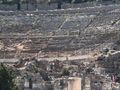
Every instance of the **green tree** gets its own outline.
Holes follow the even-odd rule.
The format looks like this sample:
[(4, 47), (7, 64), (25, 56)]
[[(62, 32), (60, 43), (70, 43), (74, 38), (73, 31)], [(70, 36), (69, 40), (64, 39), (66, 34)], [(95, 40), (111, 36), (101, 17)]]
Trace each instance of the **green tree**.
[(17, 90), (17, 88), (14, 82), (15, 75), (12, 69), (9, 68), (3, 64), (0, 64), (0, 90)]
[(2, 0), (2, 3), (5, 4), (7, 3), (7, 0)]
[(21, 0), (17, 0), (17, 10), (21, 10)]

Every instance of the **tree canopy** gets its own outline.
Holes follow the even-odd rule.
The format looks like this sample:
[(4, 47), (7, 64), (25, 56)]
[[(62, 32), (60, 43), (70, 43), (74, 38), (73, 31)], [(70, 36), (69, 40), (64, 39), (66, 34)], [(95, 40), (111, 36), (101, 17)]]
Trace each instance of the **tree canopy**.
[[(23, 3), (27, 3), (28, 1), (34, 3), (34, 2), (41, 3), (51, 2), (52, 3), (59, 1), (57, 0), (20, 0), (20, 2)], [(90, 1), (88, 2), (93, 1), (98, 1), (96, 0), (61, 0), (62, 2), (71, 3), (78, 3), (85, 2)], [(18, 2), (19, 0), (0, 0), (1, 3), (6, 4), (14, 4)], [(113, 1), (111, 0), (102, 0), (105, 1)]]
[(16, 86), (14, 82), (15, 75), (12, 69), (9, 68), (3, 64), (0, 64), (0, 90), (17, 90)]

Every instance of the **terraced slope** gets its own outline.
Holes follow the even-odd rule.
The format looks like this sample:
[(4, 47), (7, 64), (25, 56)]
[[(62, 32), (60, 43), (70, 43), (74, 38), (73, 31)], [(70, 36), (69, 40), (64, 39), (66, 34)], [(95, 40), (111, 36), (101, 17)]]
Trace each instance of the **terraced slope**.
[[(77, 51), (76, 55), (77, 54), (86, 54), (91, 53), (94, 51), (101, 50), (101, 49), (106, 47), (110, 48), (114, 48), (116, 41), (117, 43), (120, 39), (120, 5), (112, 5), (108, 6), (103, 6), (89, 7), (78, 9), (55, 10), (46, 11), (30, 12), (0, 12), (0, 58), (11, 58), (23, 56), (23, 57), (32, 56), (39, 56), (37, 57), (46, 56), (53, 56), (49, 54), (60, 53), (60, 56), (63, 52), (67, 52), (72, 53)], [(117, 48), (114, 49), (118, 49), (118, 46)]]

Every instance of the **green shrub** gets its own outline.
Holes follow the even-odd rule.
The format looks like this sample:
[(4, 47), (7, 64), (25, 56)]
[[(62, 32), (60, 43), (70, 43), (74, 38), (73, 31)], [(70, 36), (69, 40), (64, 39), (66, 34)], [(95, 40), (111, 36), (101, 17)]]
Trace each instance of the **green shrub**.
[(13, 71), (14, 70), (12, 70), (3, 64), (0, 64), (0, 90), (17, 90), (17, 88), (14, 82), (15, 75)]

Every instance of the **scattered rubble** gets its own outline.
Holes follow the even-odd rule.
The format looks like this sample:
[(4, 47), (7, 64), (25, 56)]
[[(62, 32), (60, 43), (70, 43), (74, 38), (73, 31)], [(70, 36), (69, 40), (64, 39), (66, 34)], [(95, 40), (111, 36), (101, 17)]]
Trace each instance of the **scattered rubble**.
[[(104, 6), (84, 8), (75, 9), (59, 10), (47, 11), (25, 12), (19, 11), (21, 12), (0, 12), (0, 54), (1, 62), (5, 63), (11, 67), (15, 72), (17, 76), (15, 80), (19, 90), (27, 90), (31, 89), (36, 90), (34, 89), (41, 90), (99, 90), (120, 90), (120, 72), (119, 74), (120, 66), (120, 48), (119, 43), (120, 37), (119, 24), (120, 12), (113, 12), (119, 9), (120, 5), (113, 5), (109, 6)], [(11, 61), (12, 63), (8, 62)]]

